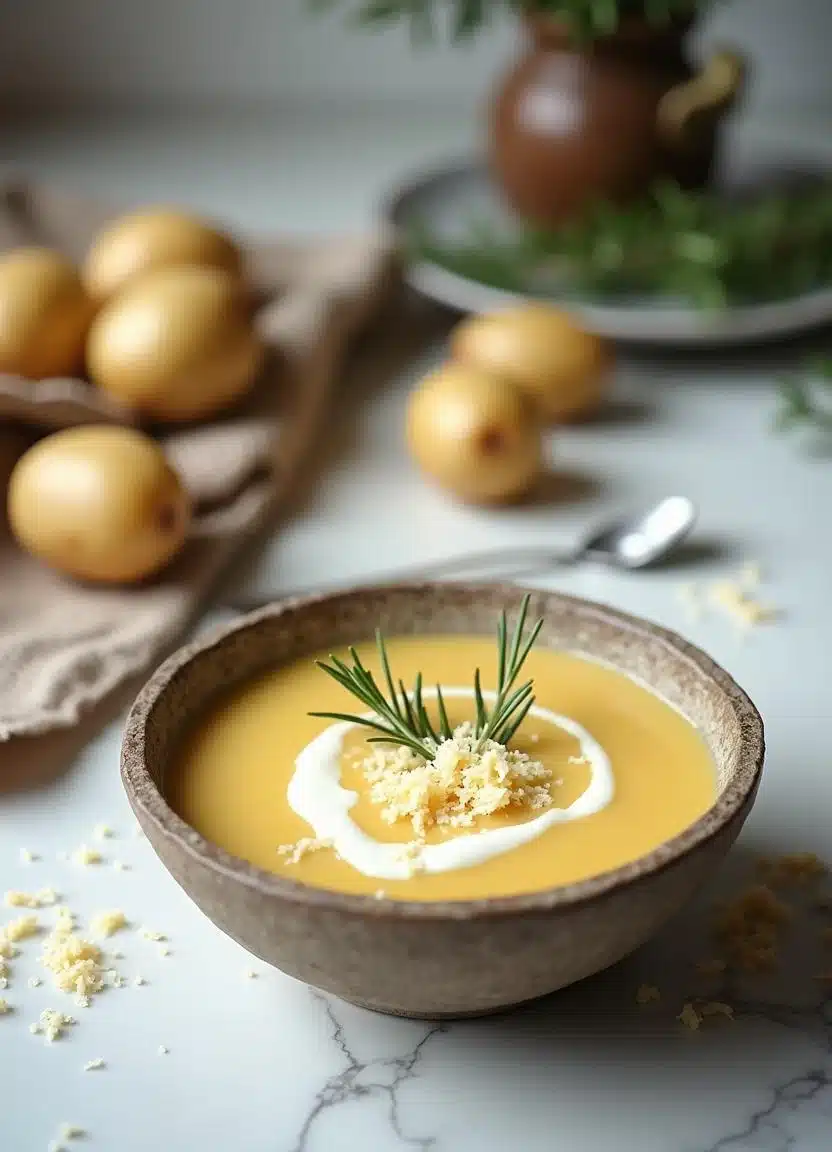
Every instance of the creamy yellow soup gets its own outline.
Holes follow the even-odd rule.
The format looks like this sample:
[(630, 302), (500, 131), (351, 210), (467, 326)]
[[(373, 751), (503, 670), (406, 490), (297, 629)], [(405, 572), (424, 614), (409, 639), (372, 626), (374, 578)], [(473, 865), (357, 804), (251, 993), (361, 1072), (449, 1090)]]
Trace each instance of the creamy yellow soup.
[[(300, 754), (333, 722), (308, 716), (309, 710), (360, 713), (361, 704), (315, 666), (313, 656), (275, 670), (225, 696), (188, 736), (168, 781), (169, 798), (175, 809), (207, 839), (263, 868), (318, 887), (416, 900), (464, 899), (529, 892), (586, 878), (615, 868), (646, 853), (690, 825), (713, 804), (717, 792), (715, 766), (701, 735), (682, 715), (644, 687), (601, 664), (540, 647), (531, 653), (521, 675), (534, 681), (536, 705), (582, 726), (606, 753), (615, 787), (610, 802), (598, 813), (549, 827), (530, 841), (469, 866), (390, 880), (364, 874), (329, 849), (311, 852), (295, 863), (277, 850), (316, 833), (292, 808), (286, 795)], [(484, 689), (492, 688), (495, 677), (495, 640), (477, 637), (393, 637), (386, 643), (393, 671), (410, 685), (420, 670), (427, 685), (469, 687), (476, 667), (482, 670)], [(557, 783), (554, 806), (566, 808), (586, 792), (591, 774), (576, 737), (539, 714), (524, 721), (511, 745), (551, 768)], [(382, 843), (413, 841), (410, 822), (385, 823), (369, 796), (369, 788), (357, 763), (368, 733), (354, 728), (346, 735), (340, 757), (340, 784), (358, 794), (349, 815), (362, 830)], [(478, 819), (472, 829), (429, 829), (428, 844), (499, 827), (540, 815), (506, 810)], [(452, 725), (473, 718), (473, 700), (455, 696), (447, 702)], [(367, 666), (379, 672), (373, 644), (357, 648)]]

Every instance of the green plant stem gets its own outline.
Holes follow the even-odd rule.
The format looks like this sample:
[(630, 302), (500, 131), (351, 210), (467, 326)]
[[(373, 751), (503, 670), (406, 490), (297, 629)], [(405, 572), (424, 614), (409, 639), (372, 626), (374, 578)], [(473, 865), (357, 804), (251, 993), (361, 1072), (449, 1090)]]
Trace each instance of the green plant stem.
[(780, 431), (803, 429), (813, 434), (815, 443), (827, 451), (832, 447), (832, 357), (820, 357), (810, 362), (803, 372), (789, 376), (780, 381), (780, 404), (775, 421), (775, 428)]
[[(438, 730), (431, 721), (424, 704), (422, 672), (417, 673), (412, 694), (408, 692), (402, 680), (396, 686), (382, 633), (376, 630), (376, 642), (382, 674), (387, 688), (386, 696), (353, 647), (348, 650), (352, 665), (335, 656), (330, 656), (330, 663), (317, 662), (318, 667), (364, 705), (370, 715), (358, 715), (341, 712), (311, 712), (312, 716), (354, 723), (380, 733), (370, 741), (403, 745), (429, 761), (442, 741), (451, 737), (452, 733), (441, 687), (437, 685)], [(497, 631), (497, 685), (493, 707), (489, 709), (484, 698), (479, 667), (474, 672), (474, 694), (476, 715), (474, 725), (477, 751), (481, 751), (489, 740), (505, 744), (513, 737), (534, 702), (532, 680), (515, 687), (519, 675), (544, 622), (539, 619), (526, 636), (525, 629), (530, 599), (527, 593), (522, 602), (509, 648), (505, 611), (500, 614)]]
[(763, 194), (742, 202), (682, 190), (671, 184), (659, 184), (647, 198), (626, 207), (602, 203), (591, 206), (581, 219), (559, 229), (524, 228), (512, 239), (482, 224), (472, 226), (467, 237), (458, 242), (443, 240), (416, 224), (405, 243), (410, 258), (429, 260), (461, 275), (498, 288), (535, 295), (573, 295), (611, 298), (657, 295), (709, 309), (795, 296), (832, 283), (832, 180), (819, 185)]

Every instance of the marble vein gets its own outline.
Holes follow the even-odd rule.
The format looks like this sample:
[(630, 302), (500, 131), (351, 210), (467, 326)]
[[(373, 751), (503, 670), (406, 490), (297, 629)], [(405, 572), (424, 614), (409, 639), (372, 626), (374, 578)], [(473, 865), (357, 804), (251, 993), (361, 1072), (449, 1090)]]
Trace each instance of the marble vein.
[[(765, 1147), (768, 1152), (786, 1152), (797, 1147), (797, 1136), (787, 1131), (783, 1124), (788, 1116), (800, 1111), (801, 1105), (815, 1101), (832, 1086), (828, 1069), (817, 1068), (798, 1075), (773, 1088), (770, 1103), (754, 1112), (743, 1129), (723, 1137), (702, 1152), (722, 1152), (734, 1148), (750, 1148), (756, 1146), (749, 1141), (755, 1141), (757, 1147)], [(761, 1146), (757, 1141), (758, 1136), (767, 1142)]]
[(446, 1023), (429, 1026), (413, 1048), (403, 1056), (379, 1060), (362, 1061), (357, 1058), (347, 1040), (344, 1027), (337, 1017), (334, 1005), (325, 995), (310, 988), (310, 993), (323, 1009), (331, 1029), (331, 1039), (342, 1055), (345, 1065), (338, 1073), (330, 1077), (316, 1094), (311, 1108), (304, 1121), (290, 1152), (307, 1152), (314, 1127), (323, 1114), (349, 1101), (372, 1096), (386, 1099), (391, 1132), (403, 1147), (426, 1151), (435, 1145), (436, 1136), (421, 1137), (407, 1133), (403, 1128), (400, 1115), (399, 1091), (403, 1085), (414, 1077), (426, 1046), (437, 1036), (447, 1031)]

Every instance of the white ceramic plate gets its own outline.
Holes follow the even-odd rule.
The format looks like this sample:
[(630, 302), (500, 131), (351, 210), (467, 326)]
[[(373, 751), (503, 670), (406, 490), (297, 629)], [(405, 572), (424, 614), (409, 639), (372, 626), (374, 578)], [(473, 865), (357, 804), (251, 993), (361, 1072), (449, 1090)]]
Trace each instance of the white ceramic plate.
[[(792, 337), (832, 322), (832, 287), (791, 298), (716, 312), (706, 312), (659, 298), (640, 298), (613, 302), (556, 298), (558, 303), (574, 313), (586, 327), (609, 339), (659, 345), (726, 346)], [(418, 222), (433, 235), (448, 240), (464, 238), (473, 221), (486, 221), (504, 234), (517, 227), (500, 202), (483, 164), (475, 161), (447, 166), (428, 175), (422, 174), (409, 181), (389, 200), (388, 213), (397, 228), (404, 229)], [(407, 281), (419, 292), (457, 311), (485, 313), (529, 298), (453, 272), (433, 261), (413, 261), (406, 270)], [(829, 161), (817, 156), (785, 158), (782, 151), (757, 147), (742, 151), (736, 147), (719, 180), (728, 189), (759, 180), (763, 172), (776, 174), (828, 170)]]

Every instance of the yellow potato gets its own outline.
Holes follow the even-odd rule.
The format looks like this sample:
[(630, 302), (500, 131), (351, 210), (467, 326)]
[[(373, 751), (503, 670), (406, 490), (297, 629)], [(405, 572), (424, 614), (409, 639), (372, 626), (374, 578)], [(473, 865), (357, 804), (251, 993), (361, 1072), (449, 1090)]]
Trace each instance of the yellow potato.
[(93, 241), (83, 266), (82, 277), (88, 292), (97, 300), (107, 299), (137, 277), (155, 268), (185, 264), (220, 268), (236, 276), (241, 272), (241, 257), (238, 248), (230, 238), (198, 217), (171, 208), (149, 208), (120, 217), (103, 228)]
[(46, 248), (22, 248), (11, 251), (0, 257), (0, 372), (17, 374), (32, 380), (77, 374), (83, 367), (84, 342), (93, 314), (93, 306), (74, 268), (61, 254)]
[(175, 421), (202, 419), (240, 399), (251, 388), (263, 360), (263, 350), (233, 276), (219, 269), (193, 266), (159, 269), (142, 276), (104, 306), (92, 326), (87, 345), (87, 366), (92, 382), (130, 408), (156, 420)]
[(447, 364), (426, 377), (410, 398), (407, 416), (407, 439), (411, 454), (424, 472), (456, 496), (474, 503), (494, 503), (508, 501), (524, 495), (537, 482), (542, 470), (542, 438), (538, 416), (523, 394), (512, 385), (493, 376), (466, 366)]
[(21, 457), (12, 473), (8, 491), (8, 522), (23, 549), (62, 573), (86, 581), (109, 583), (132, 583), (158, 572), (181, 550), (190, 523), (190, 501), (176, 473), (170, 468), (158, 443), (137, 430), (110, 426), (88, 426), (66, 429), (40, 440)]
[(456, 361), (503, 377), (522, 389), (540, 408), (545, 418), (556, 424), (586, 417), (598, 408), (605, 390), (611, 358), (603, 340), (582, 329), (566, 313), (545, 304), (530, 304), (487, 315), (473, 317), (459, 324), (451, 337), (451, 354)]

